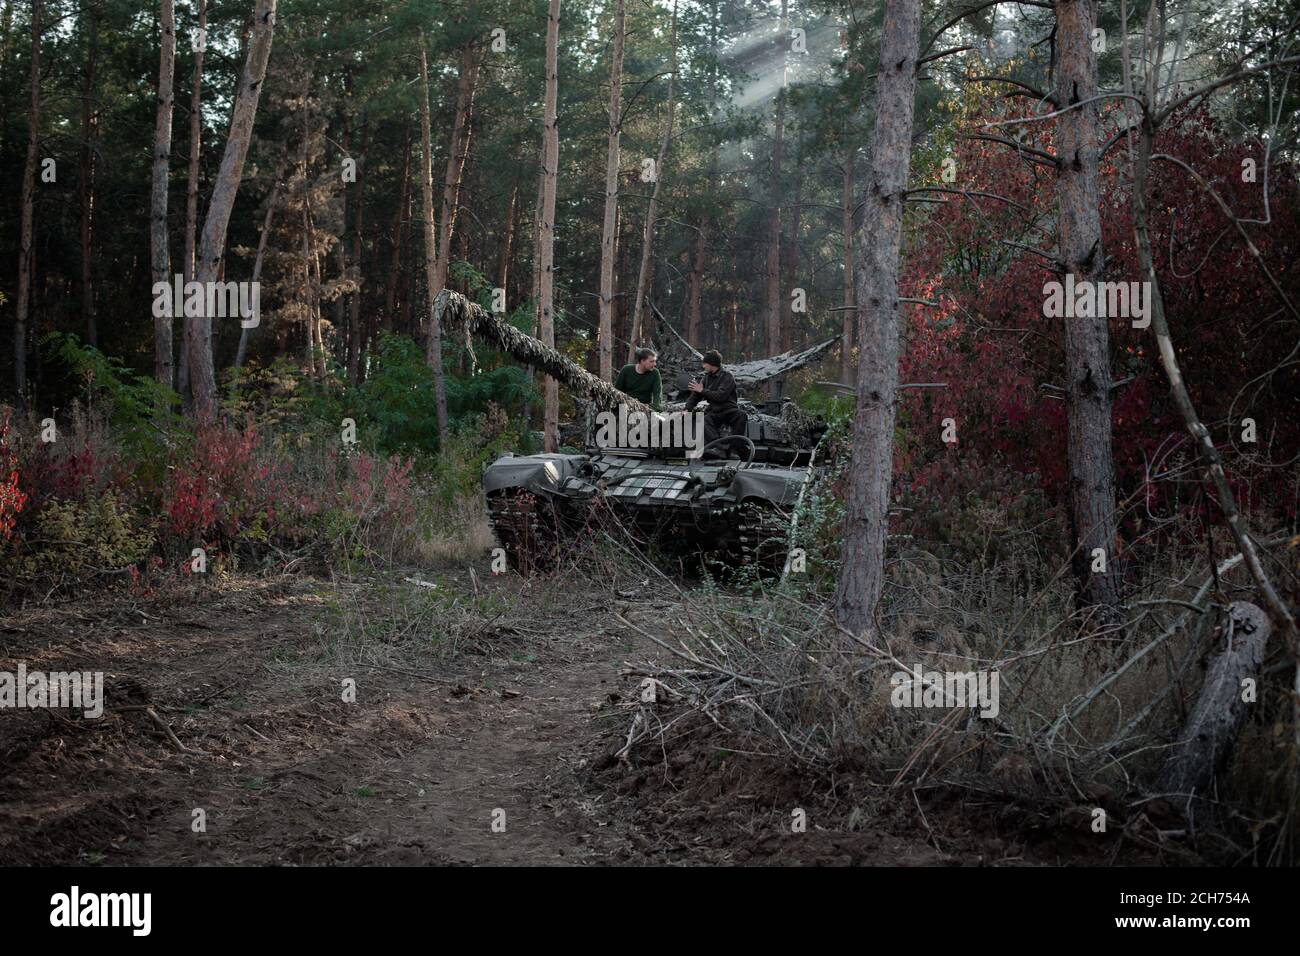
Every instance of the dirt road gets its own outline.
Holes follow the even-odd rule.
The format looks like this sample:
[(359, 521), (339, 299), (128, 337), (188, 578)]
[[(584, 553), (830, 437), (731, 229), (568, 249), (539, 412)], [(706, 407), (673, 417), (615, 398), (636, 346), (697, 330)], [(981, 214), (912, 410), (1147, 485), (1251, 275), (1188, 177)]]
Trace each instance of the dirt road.
[[(391, 590), (378, 600), (361, 586), (343, 590), (308, 578), (231, 584), (186, 606), (145, 600), (100, 602), (12, 616), (0, 634), (0, 669), (104, 670), (106, 714), (96, 721), (65, 712), (15, 711), (0, 722), (0, 863), (353, 864), (545, 864), (616, 862), (628, 855), (630, 843), (581, 783), (586, 764), (616, 736), (617, 704), (628, 689), (618, 676), (628, 645), (605, 634), (598, 622), (576, 627), (584, 606), (575, 600), (568, 622), (495, 625), (448, 654), (429, 638), (455, 609), (415, 618), (395, 646), (345, 646), (331, 628), (382, 618), (391, 608)], [(513, 576), (510, 582), (473, 582), (514, 602), (529, 584)], [(434, 583), (448, 593), (462, 582), (443, 576)], [(398, 621), (371, 630), (395, 634)]]

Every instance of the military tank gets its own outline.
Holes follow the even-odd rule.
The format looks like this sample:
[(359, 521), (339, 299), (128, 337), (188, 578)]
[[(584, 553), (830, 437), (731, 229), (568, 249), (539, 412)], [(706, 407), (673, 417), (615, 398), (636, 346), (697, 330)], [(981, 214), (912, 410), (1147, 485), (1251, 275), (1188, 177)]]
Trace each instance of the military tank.
[[(480, 340), (557, 379), (569, 389), (580, 409), (582, 453), (505, 454), (484, 468), (482, 482), (493, 530), (512, 567), (525, 572), (551, 568), (576, 538), (598, 527), (687, 565), (706, 563), (727, 568), (753, 567), (766, 576), (781, 574), (788, 550), (788, 518), (806, 487), (826, 466), (817, 462), (817, 448), (827, 426), (788, 400), (738, 401), (748, 418), (744, 435), (728, 435), (706, 446), (661, 444), (656, 447), (621, 447), (598, 441), (597, 418), (621, 405), (635, 413), (649, 414), (651, 410), (538, 341), (450, 290), (441, 292), (434, 306), (448, 334), (464, 332), (467, 345)], [(834, 339), (812, 349), (765, 360), (773, 375), (764, 376), (758, 362), (729, 368), (749, 389), (794, 369), (825, 351)], [(693, 350), (679, 337), (664, 349), (673, 364), (689, 365)], [(669, 401), (663, 412), (683, 412), (682, 403)], [(666, 324), (660, 315), (658, 341)], [(665, 387), (670, 398), (677, 393), (676, 387)]]

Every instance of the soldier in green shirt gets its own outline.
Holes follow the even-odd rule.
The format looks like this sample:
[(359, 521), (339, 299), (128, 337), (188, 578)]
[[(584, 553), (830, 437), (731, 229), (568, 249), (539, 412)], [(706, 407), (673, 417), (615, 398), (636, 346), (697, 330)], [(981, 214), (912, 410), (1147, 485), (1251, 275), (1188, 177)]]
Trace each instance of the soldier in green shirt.
[(660, 373), (656, 370), (657, 356), (653, 349), (642, 347), (635, 351), (636, 364), (627, 364), (620, 370), (613, 383), (614, 387), (658, 411), (662, 409), (662, 385)]

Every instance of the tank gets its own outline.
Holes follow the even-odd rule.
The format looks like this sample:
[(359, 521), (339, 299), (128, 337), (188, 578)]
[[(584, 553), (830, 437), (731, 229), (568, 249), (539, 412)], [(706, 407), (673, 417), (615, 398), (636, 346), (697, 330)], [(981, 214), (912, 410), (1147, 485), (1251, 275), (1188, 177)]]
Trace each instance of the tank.
[[(825, 469), (816, 452), (827, 425), (788, 400), (738, 401), (748, 419), (744, 435), (731, 435), (700, 449), (699, 442), (650, 448), (615, 447), (597, 442), (599, 413), (624, 405), (636, 413), (650, 410), (548, 347), (457, 294), (444, 289), (435, 306), (448, 332), (462, 331), (561, 381), (579, 404), (582, 420), (571, 433), (582, 437), (582, 453), (506, 454), (486, 466), (481, 480), (494, 533), (512, 567), (526, 573), (551, 568), (578, 537), (603, 532), (687, 566), (752, 567), (765, 576), (780, 575), (787, 556), (789, 517), (808, 484)], [(803, 353), (790, 353), (766, 361), (774, 375), (763, 376), (762, 362), (727, 367), (749, 389), (808, 362), (830, 346), (831, 340)], [(690, 363), (689, 346), (679, 337), (666, 348), (674, 369)], [(681, 402), (668, 401), (664, 413), (684, 412)], [(665, 384), (669, 398), (677, 395), (676, 380)], [(662, 342), (664, 321), (660, 315), (658, 340)]]

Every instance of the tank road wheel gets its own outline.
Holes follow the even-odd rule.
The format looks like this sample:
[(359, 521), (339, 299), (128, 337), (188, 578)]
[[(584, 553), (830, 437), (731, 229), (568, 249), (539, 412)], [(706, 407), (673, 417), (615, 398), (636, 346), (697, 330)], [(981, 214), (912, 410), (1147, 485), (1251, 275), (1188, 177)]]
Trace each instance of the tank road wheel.
[(505, 551), (509, 567), (524, 574), (549, 571), (557, 564), (560, 539), (557, 519), (551, 504), (533, 493), (516, 489), (490, 496), (488, 502), (491, 521), (498, 542)]
[(764, 578), (779, 578), (783, 570), (787, 554), (786, 548), (789, 529), (787, 520), (772, 506), (764, 502), (751, 499), (743, 502), (737, 512), (737, 563), (741, 566), (755, 567)]

